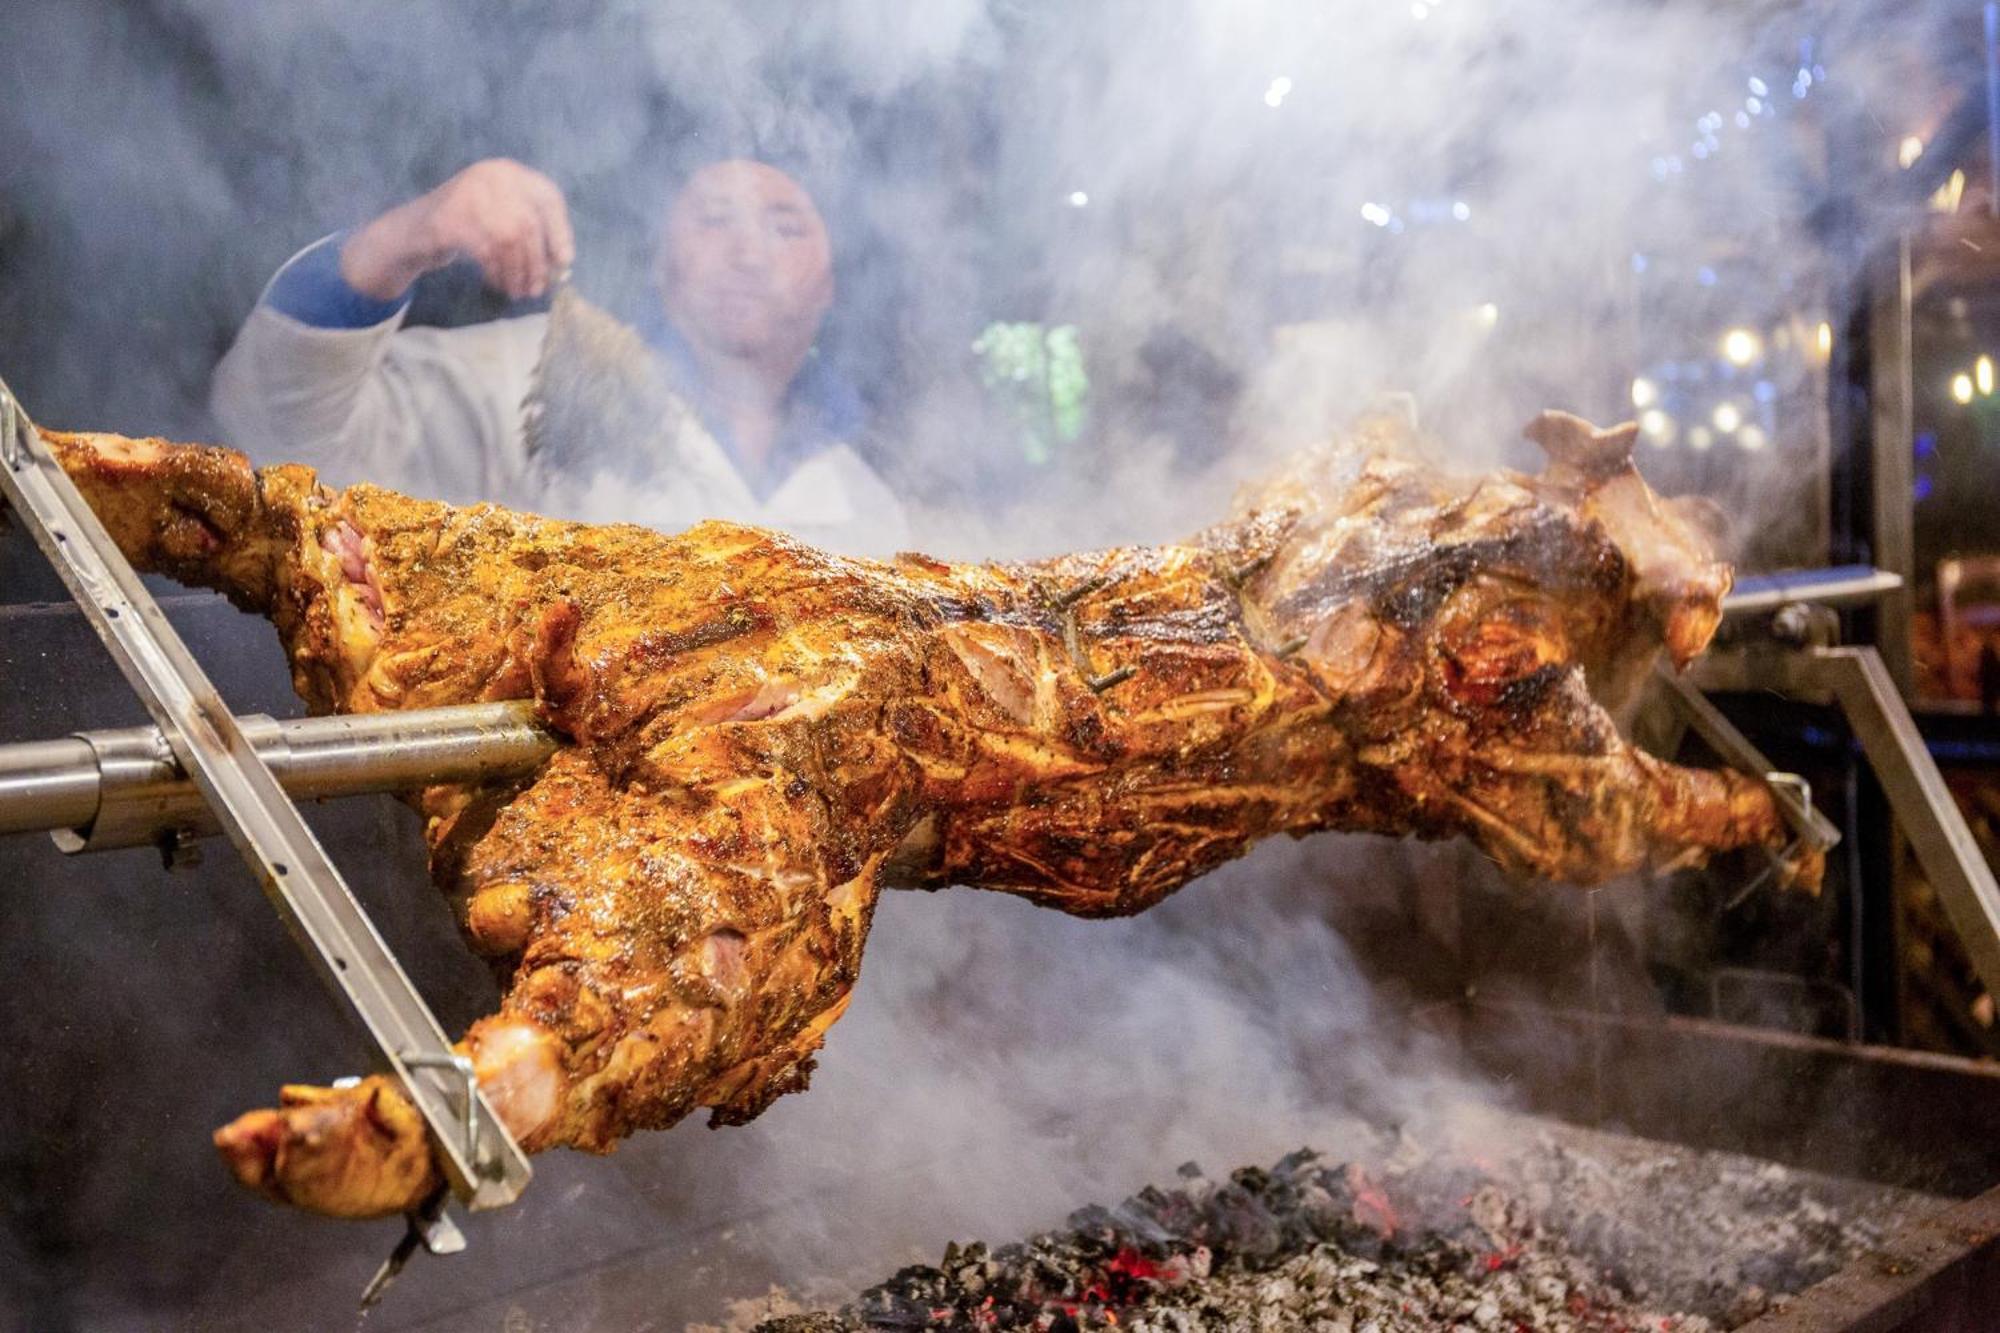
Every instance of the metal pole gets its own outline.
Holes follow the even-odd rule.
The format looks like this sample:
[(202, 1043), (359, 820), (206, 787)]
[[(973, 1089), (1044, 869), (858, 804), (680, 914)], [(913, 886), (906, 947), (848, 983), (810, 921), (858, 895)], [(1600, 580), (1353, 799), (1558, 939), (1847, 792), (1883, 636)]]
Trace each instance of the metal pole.
[(91, 823), (100, 802), (101, 782), (96, 756), (88, 742), (75, 738), (0, 746), (0, 834), (80, 828)]
[(1881, 570), (1901, 577), (1904, 586), (1883, 595), (1876, 615), (1877, 647), (1899, 689), (1908, 697), (1912, 673), (1910, 634), (1911, 588), (1915, 582), (1913, 523), (1913, 441), (1912, 238), (1904, 233), (1876, 272), (1870, 308), (1872, 521), (1870, 527), (1872, 564)]
[(2000, 886), (1882, 661), (1872, 648), (1818, 649), (1804, 658), (1804, 675), (1833, 694), (1852, 727), (1929, 882), (1933, 886), (1984, 988), (2000, 996)]
[[(382, 792), (406, 792), (437, 784), (490, 782), (530, 774), (554, 752), (558, 741), (535, 722), (532, 704), (517, 702), (279, 721), (261, 715), (237, 719), (244, 735), (290, 797), (303, 800)], [(155, 844), (169, 833), (218, 833), (221, 827), (157, 727), (79, 733), (61, 740), (0, 746), (0, 834), (49, 830), (66, 853)]]
[(1990, 0), (1984, 7), (1986, 90), (1988, 118), (1989, 174), (1988, 202), (1990, 215), (2000, 219), (2000, 4)]

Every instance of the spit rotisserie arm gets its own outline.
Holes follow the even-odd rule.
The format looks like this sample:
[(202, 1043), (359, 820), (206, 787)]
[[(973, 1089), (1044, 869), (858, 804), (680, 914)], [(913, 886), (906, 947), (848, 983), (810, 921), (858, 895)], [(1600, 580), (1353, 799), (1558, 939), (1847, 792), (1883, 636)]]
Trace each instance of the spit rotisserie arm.
[[(615, 791), (582, 750), (560, 753), (534, 783), (496, 809), (456, 811), (476, 823), (492, 820), (447, 878), (473, 948), (512, 967), (500, 1011), (473, 1024), (458, 1048), (472, 1059), (486, 1097), (527, 1151), (565, 1145), (603, 1153), (636, 1129), (668, 1126), (698, 1107), (711, 1107), (718, 1124), (746, 1121), (781, 1093), (802, 1087), (826, 1030), (845, 1008), (876, 896), (871, 864), (834, 883), (835, 867), (813, 847), (816, 821), (771, 778), (642, 793), (636, 780)], [(240, 1181), (275, 1199), (335, 1216), (368, 1216), (414, 1207), (436, 1183), (423, 1125), (392, 1084), (371, 1078), (351, 1088), (287, 1089), (285, 1107), (248, 1113), (217, 1133), (216, 1144)]]

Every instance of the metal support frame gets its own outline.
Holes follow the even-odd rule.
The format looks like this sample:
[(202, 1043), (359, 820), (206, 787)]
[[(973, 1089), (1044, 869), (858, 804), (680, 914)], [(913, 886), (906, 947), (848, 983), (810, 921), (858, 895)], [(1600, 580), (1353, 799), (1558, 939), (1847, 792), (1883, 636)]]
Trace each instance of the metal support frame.
[(1698, 663), (1691, 673), (1702, 689), (1732, 691), (1775, 690), (1786, 695), (1835, 703), (1842, 710), (1887, 798), (1896, 821), (1933, 887), (1977, 974), (1989, 993), (2000, 995), (2000, 887), (1930, 753), (1882, 656), (1873, 648), (1851, 646), (1798, 649)]
[(1911, 584), (1914, 577), (1913, 446), (1913, 285), (1911, 237), (1899, 235), (1894, 251), (1881, 262), (1873, 286), (1869, 315), (1871, 382), (1871, 558), (1874, 565), (1905, 580), (1903, 588), (1883, 595), (1876, 623), (1876, 641), (1890, 676), (1905, 698), (1909, 695), (1912, 677), (1910, 629)]
[(1798, 838), (1817, 851), (1825, 852), (1840, 843), (1840, 831), (1812, 804), (1809, 786), (1798, 775), (1777, 772), (1769, 760), (1684, 677), (1663, 663), (1655, 670), (1676, 710), (1725, 763), (1738, 770), (1761, 777), (1769, 788), (1772, 798)]
[[(343, 998), (423, 1117), (452, 1192), (474, 1210), (498, 1206), (517, 1199), (533, 1174), (529, 1162), (465, 1070), (441, 1028), (262, 757), (7, 388), (0, 381), (0, 490), (11, 503), (142, 701), (182, 770), (187, 774), (330, 989)], [(422, 1236), (441, 1231), (433, 1218), (418, 1227)]]

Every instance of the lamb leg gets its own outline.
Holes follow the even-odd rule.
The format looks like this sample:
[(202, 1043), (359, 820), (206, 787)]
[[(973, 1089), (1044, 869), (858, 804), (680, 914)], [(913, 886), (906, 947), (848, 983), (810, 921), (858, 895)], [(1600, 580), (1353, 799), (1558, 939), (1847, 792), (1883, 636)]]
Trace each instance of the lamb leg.
[(297, 535), (299, 502), (312, 487), (310, 469), (288, 468), (254, 472), (247, 457), (233, 450), (182, 445), (162, 440), (43, 430), (40, 434), (128, 560), (142, 570), (164, 573), (184, 583), (218, 589), (246, 610), (267, 614), (273, 605), (283, 557)]
[[(873, 864), (847, 875), (820, 853), (783, 782), (727, 782), (720, 792), (684, 782), (657, 796), (640, 791), (663, 774), (615, 788), (584, 751), (566, 750), (454, 858), (451, 887), (473, 946), (512, 970), (499, 1012), (475, 1022), (457, 1048), (471, 1058), (484, 1093), (525, 1150), (565, 1146), (606, 1153), (635, 1128), (665, 1128), (701, 1106), (720, 1123), (740, 1123), (785, 1091), (803, 1088), (826, 1030), (842, 1012), (856, 975), (876, 895)], [(273, 1199), (336, 1216), (381, 1216), (419, 1203), (439, 1179), (420, 1118), (394, 1083), (375, 1077), (348, 1088), (286, 1088), (280, 1108), (250, 1112), (216, 1133), (217, 1147), (238, 1180)]]

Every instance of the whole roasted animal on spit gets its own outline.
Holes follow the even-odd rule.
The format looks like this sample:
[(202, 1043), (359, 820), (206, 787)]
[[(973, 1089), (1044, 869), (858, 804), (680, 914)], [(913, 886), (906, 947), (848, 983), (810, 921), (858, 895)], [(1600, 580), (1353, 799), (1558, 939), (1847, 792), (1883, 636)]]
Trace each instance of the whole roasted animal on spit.
[[(675, 535), (415, 500), (368, 484), (334, 492), (298, 465), (255, 469), (236, 451), (100, 435), (47, 433), (48, 441), (133, 563), (220, 591), (274, 622), (312, 709), (357, 712), (527, 698), (566, 743), (533, 780), (493, 788), (439, 787), (418, 794), (434, 870), (473, 946), (510, 978), (499, 1012), (474, 1022), (461, 1044), (488, 1098), (523, 1147), (607, 1151), (634, 1129), (667, 1127), (700, 1106), (733, 1125), (799, 1088), (854, 987), (877, 896), (884, 888), (984, 886), (1087, 917), (1136, 913), (1268, 835), (1333, 829), (1469, 839), (1510, 870), (1580, 883), (1791, 840), (1765, 786), (1749, 776), (1676, 767), (1631, 748), (1600, 705), (1663, 650), (1683, 665), (1711, 638), (1731, 576), (1683, 509), (1652, 494), (1630, 462), (1633, 426), (1606, 431), (1553, 412), (1528, 426), (1550, 460), (1541, 475), (1450, 476), (1383, 436), (1324, 446), (1242, 497), (1232, 518), (1181, 545), (1111, 550), (1006, 566), (841, 559), (768, 531), (711, 521)], [(217, 1146), (239, 1180), (273, 1198), (332, 1215), (375, 1216), (417, 1205), (440, 1181), (420, 1117), (391, 1079), (337, 1088), (286, 1087), (280, 1109), (252, 1111), (216, 1133)], [(1818, 859), (1792, 850), (1791, 878), (1815, 885)]]

